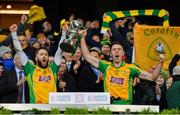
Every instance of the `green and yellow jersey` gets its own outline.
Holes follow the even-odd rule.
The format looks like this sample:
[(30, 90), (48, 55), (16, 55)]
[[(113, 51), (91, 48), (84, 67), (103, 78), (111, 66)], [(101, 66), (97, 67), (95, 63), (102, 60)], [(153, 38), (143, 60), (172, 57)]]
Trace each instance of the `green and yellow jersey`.
[[(136, 66), (132, 64), (128, 64), (123, 61), (122, 62), (120, 66), (121, 67), (115, 67), (113, 63), (108, 62), (104, 61), (99, 61), (99, 63), (98, 67), (103, 73), (105, 78), (104, 79), (104, 89), (106, 92), (110, 92), (111, 97), (116, 98), (114, 99), (119, 99), (119, 101), (117, 101), (118, 104), (128, 104), (132, 103), (132, 78), (139, 76), (139, 75), (141, 72), (141, 70)], [(116, 102), (112, 102), (115, 103), (117, 103)]]
[(29, 61), (23, 68), (27, 76), (27, 78), (26, 76), (28, 82), (30, 95), (30, 103), (48, 103), (49, 93), (52, 92), (56, 92), (56, 88), (57, 76), (58, 67), (54, 62), (50, 64), (47, 68), (44, 69), (39, 67), (39, 66), (32, 64)]

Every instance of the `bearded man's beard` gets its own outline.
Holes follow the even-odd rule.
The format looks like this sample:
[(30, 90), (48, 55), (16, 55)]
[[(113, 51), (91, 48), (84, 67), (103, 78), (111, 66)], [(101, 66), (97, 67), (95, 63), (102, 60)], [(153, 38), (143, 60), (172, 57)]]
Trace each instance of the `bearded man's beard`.
[(48, 65), (48, 61), (47, 61), (45, 66), (43, 66), (42, 61), (38, 60), (37, 63), (40, 68), (46, 68)]

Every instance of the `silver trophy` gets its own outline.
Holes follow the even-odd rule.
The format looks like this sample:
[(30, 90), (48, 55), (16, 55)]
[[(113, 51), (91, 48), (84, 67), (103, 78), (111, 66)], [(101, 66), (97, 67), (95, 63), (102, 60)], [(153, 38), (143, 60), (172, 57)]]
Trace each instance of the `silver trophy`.
[(156, 51), (160, 54), (164, 54), (165, 53), (164, 49), (164, 45), (160, 42), (159, 41), (156, 45)]
[(75, 20), (72, 20), (70, 23), (69, 29), (67, 33), (67, 39), (64, 40), (60, 45), (61, 49), (66, 52), (70, 53), (75, 52), (76, 49), (75, 48), (73, 44), (72, 39), (77, 37), (78, 35), (78, 30), (80, 30), (83, 26), (83, 25), (79, 19)]

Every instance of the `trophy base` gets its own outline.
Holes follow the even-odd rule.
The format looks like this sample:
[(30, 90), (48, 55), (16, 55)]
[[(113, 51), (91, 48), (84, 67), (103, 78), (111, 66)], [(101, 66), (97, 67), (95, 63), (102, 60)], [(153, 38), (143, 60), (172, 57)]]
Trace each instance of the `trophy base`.
[(75, 52), (75, 48), (71, 45), (68, 43), (64, 43), (66, 42), (60, 44), (60, 48), (65, 52), (70, 53), (74, 53)]

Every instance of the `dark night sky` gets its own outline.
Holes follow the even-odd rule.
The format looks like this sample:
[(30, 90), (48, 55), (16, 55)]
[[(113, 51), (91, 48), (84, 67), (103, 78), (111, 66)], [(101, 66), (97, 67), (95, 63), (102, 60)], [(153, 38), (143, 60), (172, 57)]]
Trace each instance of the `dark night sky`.
[(169, 12), (170, 16), (170, 25), (173, 26), (180, 26), (180, 15), (179, 10), (180, 12), (180, 6), (178, 6), (178, 0), (34, 0), (34, 3), (39, 5), (43, 6), (46, 14), (50, 22), (52, 23), (55, 28), (56, 29), (57, 29), (59, 24), (58, 24), (61, 19), (65, 18), (67, 19), (70, 14), (73, 13), (77, 15), (77, 17), (81, 17), (80, 18), (93, 20), (94, 19), (101, 19), (103, 13), (109, 11), (131, 10), (140, 9), (165, 9)]

